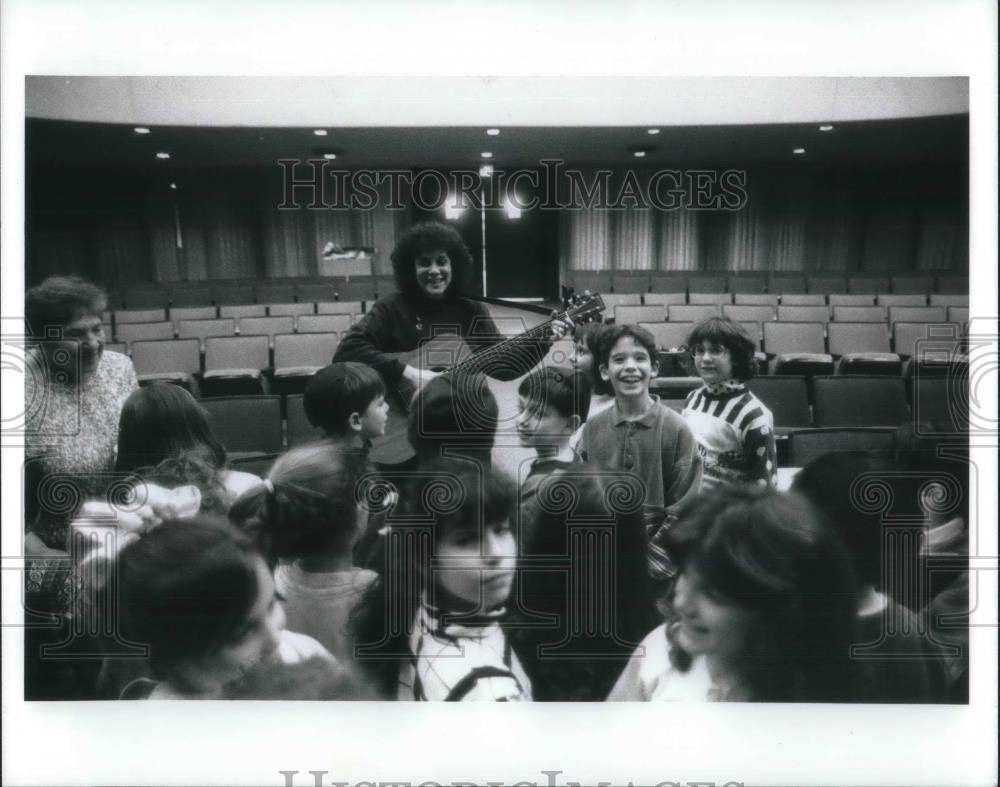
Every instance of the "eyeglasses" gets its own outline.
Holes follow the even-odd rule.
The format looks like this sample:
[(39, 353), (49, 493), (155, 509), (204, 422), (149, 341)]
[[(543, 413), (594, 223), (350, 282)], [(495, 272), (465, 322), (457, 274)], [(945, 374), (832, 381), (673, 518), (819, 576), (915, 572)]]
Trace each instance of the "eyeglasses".
[(709, 347), (703, 347), (691, 348), (687, 351), (694, 359), (701, 355), (707, 355), (713, 358), (719, 358), (728, 354), (729, 352), (728, 348), (721, 346), (713, 346)]

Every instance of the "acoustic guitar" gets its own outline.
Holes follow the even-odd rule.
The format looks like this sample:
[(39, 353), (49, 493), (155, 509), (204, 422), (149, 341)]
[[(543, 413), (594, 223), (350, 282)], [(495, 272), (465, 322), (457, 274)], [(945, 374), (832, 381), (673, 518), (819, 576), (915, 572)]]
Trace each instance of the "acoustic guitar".
[[(492, 337), (441, 335), (425, 340), (413, 351), (387, 354), (405, 364), (421, 370), (428, 370), (446, 374), (470, 374), (478, 372), (487, 373), (504, 367), (520, 355), (521, 360), (535, 347), (544, 342), (551, 342), (552, 326), (557, 322), (583, 323), (599, 318), (605, 307), (600, 295), (587, 293), (570, 297), (562, 312), (523, 333), (498, 342)], [(387, 398), (390, 408), (385, 435), (372, 442), (371, 459), (381, 464), (391, 465), (407, 461), (414, 455), (414, 449), (409, 443), (407, 435), (409, 407), (417, 390), (403, 379), (396, 390), (391, 390)]]

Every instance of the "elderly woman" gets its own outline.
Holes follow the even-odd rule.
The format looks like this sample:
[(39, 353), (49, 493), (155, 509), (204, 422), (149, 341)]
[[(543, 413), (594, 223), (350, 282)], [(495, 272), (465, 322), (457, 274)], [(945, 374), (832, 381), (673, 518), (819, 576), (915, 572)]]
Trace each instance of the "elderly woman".
[(78, 277), (52, 277), (26, 292), (25, 316), (35, 344), (29, 354), (25, 388), (27, 477), (25, 553), (30, 556), (58, 556), (67, 554), (67, 527), (77, 505), (86, 499), (103, 495), (112, 478), (120, 412), (129, 394), (138, 387), (131, 360), (119, 353), (105, 353), (102, 313), (108, 302), (102, 289)]

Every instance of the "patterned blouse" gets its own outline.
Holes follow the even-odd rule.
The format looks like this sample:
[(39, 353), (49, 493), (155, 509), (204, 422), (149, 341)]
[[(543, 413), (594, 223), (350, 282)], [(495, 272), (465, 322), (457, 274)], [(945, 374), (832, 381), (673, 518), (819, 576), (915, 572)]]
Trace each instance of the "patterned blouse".
[(139, 386), (131, 360), (121, 353), (105, 351), (95, 372), (77, 386), (51, 381), (41, 375), (27, 375), (25, 388), (26, 432), (26, 461), (39, 463), (33, 474), (40, 480), (37, 489), (37, 514), (33, 522), (26, 522), (26, 530), (33, 532), (51, 548), (66, 549), (68, 523), (79, 505), (85, 500), (103, 496), (112, 482), (120, 414), (125, 400)]

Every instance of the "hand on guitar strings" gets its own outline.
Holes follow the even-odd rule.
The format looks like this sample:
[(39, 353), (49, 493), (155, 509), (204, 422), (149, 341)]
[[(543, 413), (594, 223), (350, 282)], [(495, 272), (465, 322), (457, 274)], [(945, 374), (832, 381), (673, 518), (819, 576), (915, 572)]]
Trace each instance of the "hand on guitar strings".
[[(572, 320), (565, 316), (559, 319), (553, 320), (549, 327), (550, 336), (553, 341), (557, 341), (568, 336), (572, 337), (574, 329), (574, 324)], [(553, 309), (551, 316), (556, 318), (560, 313)]]

